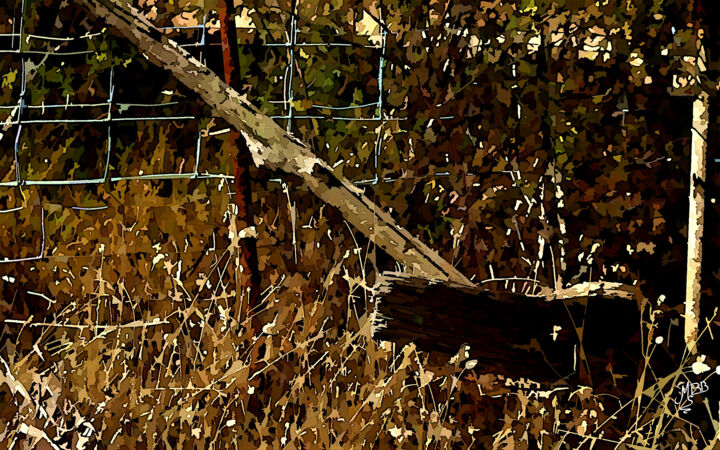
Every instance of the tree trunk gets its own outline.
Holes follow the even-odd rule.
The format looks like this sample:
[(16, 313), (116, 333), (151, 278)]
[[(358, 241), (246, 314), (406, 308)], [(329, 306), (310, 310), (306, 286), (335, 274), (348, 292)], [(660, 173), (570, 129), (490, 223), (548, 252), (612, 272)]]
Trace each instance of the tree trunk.
[[(512, 378), (526, 377), (535, 381), (579, 381), (596, 386), (613, 385), (622, 375), (627, 382), (635, 382), (641, 358), (639, 334), (639, 307), (636, 301), (628, 300), (627, 294), (633, 291), (633, 287), (601, 282), (552, 294), (549, 290), (541, 297), (536, 297), (464, 286), (449, 282), (443, 283), (396, 273), (383, 275), (376, 288), (376, 302), (372, 333), (375, 339), (393, 341), (402, 344), (413, 342), (421, 350), (451, 355), (468, 351), (469, 357), (477, 359), (477, 365), (481, 370), (494, 371)], [(581, 359), (580, 345), (584, 348), (585, 360)], [(579, 378), (581, 365), (586, 379)]]
[(706, 177), (706, 161), (709, 115), (709, 95), (702, 91), (693, 103), (692, 114), (692, 131), (690, 163), (690, 180), (687, 263), (685, 309), (685, 323), (684, 336), (686, 345), (691, 352), (695, 352), (699, 330), (701, 285), (702, 259), (702, 240), (704, 229), (704, 209), (705, 193), (704, 188)]
[(196, 93), (213, 109), (214, 113), (243, 134), (256, 164), (300, 177), (306, 187), (326, 203), (337, 208), (349, 223), (398, 261), (406, 265), (409, 271), (431, 277), (471, 285), (470, 281), (449, 263), (406, 230), (396, 224), (392, 217), (363, 195), (362, 191), (345, 179), (335, 175), (328, 164), (315, 156), (306, 145), (287, 133), (272, 120), (249, 103), (208, 69), (156, 29), (136, 11), (127, 7), (119, 0), (75, 0), (94, 16), (103, 19), (114, 33), (119, 34), (136, 47), (151, 62), (166, 69), (181, 83)]

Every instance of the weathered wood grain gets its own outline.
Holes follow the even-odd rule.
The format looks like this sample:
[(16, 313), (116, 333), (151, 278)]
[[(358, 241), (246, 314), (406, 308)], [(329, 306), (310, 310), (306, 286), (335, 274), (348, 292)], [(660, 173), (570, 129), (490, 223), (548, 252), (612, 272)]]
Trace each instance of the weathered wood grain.
[(375, 315), (373, 321), (373, 338), (401, 343), (414, 342), (418, 349), (452, 355), (469, 345), (469, 357), (478, 360), (478, 367), (512, 377), (525, 377), (538, 381), (552, 381), (563, 380), (596, 385), (612, 381), (612, 375), (625, 376), (634, 381), (641, 354), (639, 341), (640, 313), (637, 302), (617, 297), (579, 296), (562, 300), (541, 298), (491, 290), (393, 273), (385, 273), (375, 288)]

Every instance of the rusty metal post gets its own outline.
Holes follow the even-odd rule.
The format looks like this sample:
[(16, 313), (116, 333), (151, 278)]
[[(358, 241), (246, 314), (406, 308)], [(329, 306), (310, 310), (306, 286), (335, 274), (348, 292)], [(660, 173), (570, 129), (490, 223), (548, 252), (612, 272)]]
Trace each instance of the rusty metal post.
[[(244, 138), (238, 131), (232, 131), (230, 137), (237, 150), (233, 158), (234, 180), (234, 198), (237, 209), (237, 224), (238, 232), (254, 226), (252, 214), (249, 208), (252, 198), (251, 180), (249, 170), (252, 160), (250, 153)], [(234, 88), (239, 88), (239, 61), (237, 39), (237, 33), (234, 18), (234, 7), (233, 0), (222, 0), (219, 10), (219, 16), (223, 62), (223, 78), (228, 85)], [(260, 291), (260, 277), (258, 263), (256, 239), (253, 235), (240, 239), (240, 268), (244, 274), (242, 288), (248, 295), (248, 302), (249, 308), (255, 307), (258, 302)]]

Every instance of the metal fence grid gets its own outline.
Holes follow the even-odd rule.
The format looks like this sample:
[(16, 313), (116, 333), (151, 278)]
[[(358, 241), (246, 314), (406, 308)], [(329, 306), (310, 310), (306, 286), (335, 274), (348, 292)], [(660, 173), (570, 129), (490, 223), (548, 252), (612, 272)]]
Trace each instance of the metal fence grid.
[[(30, 56), (39, 55), (49, 58), (91, 54), (94, 50), (68, 51), (41, 51), (28, 49), (26, 44), (32, 40), (52, 42), (67, 42), (103, 38), (103, 33), (59, 37), (34, 34), (25, 31), (26, 3), (33, 0), (19, 0), (20, 9), (14, 18), (11, 33), (0, 33), (0, 39), (10, 44), (5, 48), (0, 47), (0, 54), (14, 54), (20, 56), (20, 91), (15, 104), (0, 105), (0, 110), (9, 111), (9, 116), (3, 125), (14, 128), (13, 153), (15, 180), (0, 182), (0, 187), (98, 185), (108, 182), (145, 180), (222, 179), (232, 184), (234, 178), (231, 174), (200, 172), (200, 166), (203, 135), (198, 131), (195, 152), (195, 163), (192, 173), (156, 173), (125, 176), (111, 173), (110, 166), (113, 139), (112, 124), (120, 122), (165, 121), (196, 121), (199, 125), (201, 117), (178, 115), (155, 117), (131, 116), (121, 113), (133, 107), (158, 108), (180, 103), (174, 102), (144, 104), (119, 102), (115, 97), (115, 67), (111, 66), (109, 76), (109, 98), (103, 103), (76, 103), (28, 105), (26, 100), (28, 75), (27, 63)], [(24, 127), (46, 124), (72, 124), (82, 125), (106, 124), (106, 142), (104, 165), (101, 176), (95, 178), (54, 180), (24, 178), (20, 160), (20, 138)], [(299, 119), (341, 120), (352, 121), (372, 121), (383, 125), (390, 120), (403, 120), (387, 117), (383, 112), (383, 70), (385, 63), (386, 30), (380, 29), (380, 46), (364, 45), (366, 47), (380, 50), (377, 74), (379, 93), (376, 101), (358, 105), (341, 106), (313, 104), (312, 107), (333, 111), (354, 110), (372, 107), (374, 114), (370, 117), (348, 117), (305, 114), (297, 114), (293, 107), (294, 93), (292, 88), (296, 50), (303, 47), (334, 46), (350, 46), (354, 44), (331, 42), (304, 42), (298, 40), (297, 14), (291, 13), (287, 33), (288, 41), (277, 43), (263, 43), (262, 46), (287, 48), (288, 56), (286, 63), (282, 100), (271, 100), (270, 103), (283, 104), (284, 114), (270, 116), (276, 120), (285, 121), (287, 131), (292, 133), (293, 121)], [(83, 108), (102, 108), (105, 112), (104, 117), (79, 119), (66, 118), (42, 119), (30, 119), (26, 117), (28, 112), (36, 109), (66, 111)], [(199, 60), (204, 61), (203, 52), (211, 26), (205, 14), (201, 25), (189, 26), (166, 26), (158, 29), (171, 33), (192, 30), (199, 30), (196, 42), (180, 44), (184, 49), (199, 48)], [(46, 209), (41, 207), (42, 246), (38, 255), (24, 258), (10, 258), (0, 255), (0, 263), (13, 263), (43, 259), (45, 251), (45, 223)], [(357, 185), (376, 184), (380, 181), (391, 182), (396, 179), (379, 180), (377, 175), (378, 157), (382, 149), (383, 133), (378, 133), (374, 149), (375, 178), (352, 181)], [(10, 214), (21, 211), (23, 207), (0, 210), (0, 214)], [(71, 207), (74, 209), (99, 210), (107, 207), (94, 208)], [(229, 128), (212, 133), (212, 135), (227, 133)], [(271, 178), (269, 182), (282, 183), (281, 178)], [(440, 172), (439, 176), (450, 175)]]
[[(192, 171), (185, 173), (168, 172), (132, 175), (112, 174), (110, 168), (110, 163), (113, 152), (113, 123), (151, 121), (194, 121), (199, 124), (204, 118), (190, 115), (148, 116), (133, 116), (123, 112), (134, 107), (159, 108), (180, 103), (174, 102), (144, 104), (123, 102), (115, 98), (115, 67), (109, 69), (109, 96), (105, 102), (80, 104), (69, 103), (46, 105), (28, 105), (25, 99), (27, 92), (27, 60), (35, 54), (50, 58), (94, 53), (92, 50), (63, 52), (30, 50), (23, 44), (31, 40), (67, 42), (103, 38), (103, 33), (59, 37), (30, 34), (25, 29), (25, 12), (28, 0), (19, 0), (20, 10), (13, 21), (11, 33), (0, 34), (9, 44), (8, 48), (0, 48), (0, 54), (17, 54), (21, 59), (21, 84), (16, 104), (0, 105), (0, 110), (10, 110), (10, 119), (5, 123), (15, 128), (14, 143), (14, 158), (15, 180), (0, 182), (1, 187), (90, 185), (133, 180), (165, 180), (220, 179), (233, 183), (233, 175), (200, 171), (204, 133), (198, 131), (195, 148), (195, 163)], [(101, 171), (102, 175), (94, 178), (54, 180), (22, 178), (19, 143), (23, 127), (39, 124), (54, 124), (58, 123), (74, 123), (82, 125), (106, 124), (106, 142), (104, 166)], [(383, 98), (383, 82), (386, 57), (387, 33), (381, 12), (378, 18), (379, 34), (371, 35), (378, 38), (379, 45), (362, 45), (368, 48), (379, 50), (377, 69), (378, 96), (376, 101), (355, 105), (332, 105), (312, 104), (312, 108), (329, 110), (334, 115), (298, 114), (294, 107), (293, 79), (295, 70), (296, 51), (304, 47), (352, 47), (350, 43), (332, 42), (331, 35), (325, 42), (306, 42), (298, 39), (297, 13), (292, 12), (286, 22), (285, 34), (287, 38), (284, 42), (264, 42), (263, 46), (287, 49), (288, 54), (283, 81), (283, 99), (268, 101), (273, 104), (281, 104), (284, 112), (280, 115), (272, 115), (273, 120), (284, 121), (287, 132), (292, 132), (294, 120), (304, 119), (358, 121), (376, 122), (382, 128), (387, 122), (405, 119), (390, 116), (384, 111)], [(182, 48), (199, 50), (199, 60), (204, 61), (203, 52), (211, 30), (218, 28), (210, 24), (206, 13), (199, 25), (158, 27), (162, 31), (170, 33), (178, 32), (197, 31), (194, 41), (179, 44)], [(104, 117), (80, 119), (30, 119), (26, 117), (28, 111), (39, 109), (53, 109), (61, 111), (93, 107), (105, 110)], [(371, 157), (375, 177), (350, 181), (359, 186), (376, 185), (380, 183), (392, 183), (402, 178), (379, 177), (379, 160), (384, 144), (385, 134), (378, 131)], [(368, 117), (344, 117), (334, 114), (338, 111), (349, 111), (372, 108), (373, 114)], [(437, 171), (431, 177), (449, 177), (450, 173), (446, 171)], [(281, 178), (271, 178), (269, 182), (282, 183)], [(210, 134), (217, 135), (231, 131), (227, 129)], [(518, 103), (516, 114), (521, 117), (522, 112)], [(443, 116), (438, 119), (453, 119), (455, 116)], [(0, 213), (12, 213), (18, 209), (10, 209)], [(511, 177), (515, 177), (513, 171), (505, 170)], [(0, 259), (0, 263), (13, 261)], [(515, 63), (511, 71), (515, 74)]]
[[(12, 32), (0, 36), (10, 38), (11, 49), (0, 49), (0, 54), (14, 53), (21, 57), (21, 88), (16, 105), (0, 105), (0, 110), (10, 110), (12, 120), (4, 123), (16, 128), (14, 147), (15, 180), (0, 182), (0, 187), (81, 185), (100, 184), (109, 181), (137, 180), (141, 179), (156, 180), (221, 178), (232, 180), (231, 174), (199, 173), (200, 150), (202, 146), (202, 134), (198, 133), (196, 152), (196, 163), (193, 173), (164, 173), (129, 176), (111, 176), (109, 169), (113, 138), (110, 124), (120, 122), (184, 120), (198, 121), (202, 118), (191, 116), (140, 117), (128, 117), (113, 113), (114, 109), (125, 110), (134, 106), (151, 107), (161, 107), (171, 105), (178, 102), (147, 104), (138, 104), (118, 102), (114, 99), (114, 68), (110, 68), (110, 96), (105, 103), (79, 104), (27, 105), (25, 99), (27, 84), (26, 55), (39, 55), (59, 57), (93, 53), (93, 51), (53, 52), (26, 50), (22, 43), (27, 40), (60, 40), (65, 42), (73, 40), (101, 38), (100, 34), (84, 36), (51, 37), (25, 33), (24, 28), (25, 3), (32, 0), (20, 0), (21, 10), (19, 16), (14, 19)], [(77, 180), (38, 180), (22, 179), (18, 146), (23, 126), (38, 124), (53, 124), (70, 123), (84, 124), (107, 123), (107, 139), (106, 162), (102, 177)], [(403, 120), (383, 115), (382, 86), (386, 37), (386, 30), (381, 30), (381, 42), (377, 76), (379, 93), (377, 101), (359, 105), (339, 106), (315, 104), (311, 107), (334, 111), (351, 110), (374, 107), (374, 115), (370, 117), (347, 117), (304, 114), (297, 115), (293, 107), (294, 95), (292, 88), (296, 48), (307, 46), (351, 46), (351, 44), (324, 42), (318, 43), (298, 42), (297, 17), (294, 13), (290, 17), (287, 43), (263, 43), (268, 47), (286, 47), (289, 53), (284, 79), (283, 100), (271, 100), (270, 103), (282, 104), (286, 114), (270, 116), (276, 120), (285, 121), (287, 131), (292, 132), (293, 119), (311, 119), (357, 121), (372, 121), (384, 124), (390, 120)], [(101, 107), (107, 108), (105, 117), (94, 119), (26, 119), (23, 114), (32, 109), (65, 109)], [(202, 50), (210, 27), (205, 14), (202, 25), (159, 27), (164, 31), (200, 30), (197, 42), (181, 44), (183, 48), (200, 47), (200, 60), (203, 60)], [(375, 147), (374, 165), (377, 174), (378, 155), (382, 146), (381, 134)], [(369, 180), (355, 180), (356, 185), (377, 184), (377, 177)], [(274, 177), (273, 182), (281, 181)], [(16, 30), (15, 23), (20, 24)]]

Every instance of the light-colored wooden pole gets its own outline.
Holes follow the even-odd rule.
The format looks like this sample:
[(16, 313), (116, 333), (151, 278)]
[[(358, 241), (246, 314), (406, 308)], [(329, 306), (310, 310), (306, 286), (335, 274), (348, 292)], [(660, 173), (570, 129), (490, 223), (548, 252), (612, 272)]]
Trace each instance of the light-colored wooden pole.
[(702, 91), (694, 101), (692, 107), (691, 151), (690, 160), (690, 182), (687, 261), (685, 305), (685, 323), (684, 336), (687, 347), (691, 352), (695, 352), (699, 330), (702, 262), (702, 240), (704, 231), (705, 201), (706, 159), (709, 116), (709, 93)]

